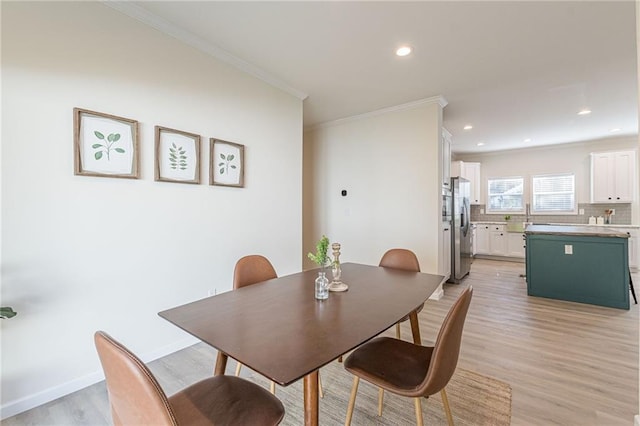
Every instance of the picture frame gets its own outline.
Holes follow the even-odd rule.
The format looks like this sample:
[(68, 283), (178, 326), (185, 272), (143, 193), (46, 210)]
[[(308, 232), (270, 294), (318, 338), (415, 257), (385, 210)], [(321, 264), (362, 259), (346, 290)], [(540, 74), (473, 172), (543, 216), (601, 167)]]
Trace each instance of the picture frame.
[(222, 140), (210, 138), (210, 185), (228, 186), (235, 187), (244, 187), (244, 145), (234, 143)]
[(200, 184), (200, 149), (201, 139), (200, 135), (160, 126), (155, 126), (155, 181), (197, 184)]
[(139, 179), (139, 126), (136, 120), (80, 108), (74, 108), (74, 175)]

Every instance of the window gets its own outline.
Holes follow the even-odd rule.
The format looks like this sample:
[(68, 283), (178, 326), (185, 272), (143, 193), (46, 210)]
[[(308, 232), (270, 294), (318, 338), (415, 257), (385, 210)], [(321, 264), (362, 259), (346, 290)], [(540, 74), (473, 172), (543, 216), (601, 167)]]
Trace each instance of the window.
[(523, 195), (524, 179), (520, 177), (512, 178), (498, 178), (488, 179), (488, 206), (487, 210), (493, 212), (506, 212), (523, 211)]
[(575, 213), (575, 179), (573, 174), (558, 174), (554, 175), (541, 175), (532, 177), (533, 198), (532, 213), (549, 213), (553, 214), (560, 213)]

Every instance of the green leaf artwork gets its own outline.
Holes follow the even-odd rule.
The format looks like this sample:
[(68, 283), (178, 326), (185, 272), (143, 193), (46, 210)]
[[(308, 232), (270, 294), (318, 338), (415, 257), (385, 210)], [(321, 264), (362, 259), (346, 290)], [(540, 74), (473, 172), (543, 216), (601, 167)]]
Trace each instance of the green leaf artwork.
[(225, 156), (225, 154), (220, 153), (220, 158), (225, 161), (218, 163), (219, 169), (221, 175), (229, 172), (229, 168), (234, 169), (238, 168), (237, 167), (237, 166), (231, 163), (235, 158), (235, 155), (231, 154), (229, 154)]
[(4, 318), (3, 319), (7, 318), (11, 318), (18, 314), (10, 307), (0, 307), (0, 318)]
[(169, 149), (169, 160), (171, 169), (176, 170), (187, 170), (187, 159), (186, 152), (182, 146), (177, 146), (173, 142), (172, 145)]
[(98, 160), (102, 159), (104, 154), (106, 153), (107, 161), (110, 161), (110, 156), (112, 148), (115, 151), (122, 154), (125, 153), (125, 149), (118, 147), (114, 149), (113, 144), (120, 140), (121, 136), (119, 133), (111, 133), (105, 138), (104, 134), (98, 131), (94, 131), (94, 135), (101, 141), (104, 143), (95, 143), (92, 145), (92, 149), (99, 150), (94, 153), (94, 158)]

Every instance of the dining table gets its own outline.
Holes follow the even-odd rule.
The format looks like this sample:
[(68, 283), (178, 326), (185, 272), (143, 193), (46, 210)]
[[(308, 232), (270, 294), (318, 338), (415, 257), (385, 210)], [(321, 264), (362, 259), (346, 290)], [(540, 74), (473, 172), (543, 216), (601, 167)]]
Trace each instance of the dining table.
[(225, 374), (227, 359), (231, 357), (258, 373), (282, 386), (287, 386), (303, 378), (305, 425), (319, 425), (318, 373), (319, 369), (386, 330), (409, 314), (414, 343), (421, 344), (416, 309), (423, 304), (445, 280), (441, 275), (407, 271), (355, 263), (343, 263), (341, 280), (348, 285), (348, 291), (332, 292), (326, 300), (316, 300), (314, 285), (319, 269), (313, 269), (280, 277), (199, 300), (159, 312), (161, 317), (218, 350), (214, 375)]

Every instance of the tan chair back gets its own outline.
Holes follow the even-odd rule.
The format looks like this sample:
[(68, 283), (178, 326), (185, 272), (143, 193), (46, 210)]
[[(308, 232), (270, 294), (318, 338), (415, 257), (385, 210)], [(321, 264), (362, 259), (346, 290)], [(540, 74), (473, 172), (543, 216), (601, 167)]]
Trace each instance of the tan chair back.
[(380, 261), (379, 266), (409, 271), (420, 272), (420, 266), (417, 257), (411, 250), (396, 248), (389, 250), (385, 253)]
[(94, 334), (95, 345), (105, 374), (114, 425), (177, 425), (177, 421), (166, 396), (155, 378), (142, 361), (122, 345), (104, 332), (99, 331)]
[(463, 328), (473, 292), (473, 288), (471, 286), (466, 289), (462, 293), (449, 311), (441, 327), (435, 343), (429, 367), (428, 373), (424, 381), (420, 386), (425, 395), (431, 395), (437, 393), (445, 387), (451, 378), (456, 368), (460, 350)]
[(238, 260), (234, 269), (233, 288), (236, 289), (271, 279), (277, 278), (276, 272), (269, 260), (263, 256), (259, 255), (249, 255)]

